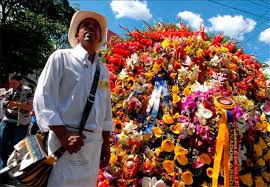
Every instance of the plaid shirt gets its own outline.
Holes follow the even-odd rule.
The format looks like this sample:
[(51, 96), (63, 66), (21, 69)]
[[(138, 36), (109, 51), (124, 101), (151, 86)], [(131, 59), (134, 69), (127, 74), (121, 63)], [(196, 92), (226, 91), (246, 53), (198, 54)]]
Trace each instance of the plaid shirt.
[[(8, 90), (4, 98), (4, 99), (3, 103), (8, 103), (8, 101), (15, 101), (20, 102), (24, 104), (32, 104), (33, 102), (33, 94), (32, 89), (26, 86), (21, 86), (17, 92), (12, 88)], [(6, 120), (10, 122), (17, 123), (17, 125), (27, 125), (31, 122), (31, 118), (30, 113), (31, 112), (25, 111), (17, 107), (11, 108), (13, 109), (8, 109), (6, 105), (4, 104), (3, 107), (5, 115), (4, 120)]]

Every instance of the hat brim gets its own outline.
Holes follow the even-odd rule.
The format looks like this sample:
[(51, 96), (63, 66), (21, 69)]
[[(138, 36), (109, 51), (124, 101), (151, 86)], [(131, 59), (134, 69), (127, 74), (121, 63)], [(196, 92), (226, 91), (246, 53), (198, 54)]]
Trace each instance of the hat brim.
[(97, 51), (101, 49), (103, 44), (105, 41), (107, 29), (107, 21), (105, 17), (104, 16), (93, 11), (77, 11), (73, 16), (71, 21), (68, 33), (68, 40), (71, 46), (74, 47), (78, 44), (78, 39), (77, 41), (76, 35), (78, 27), (81, 22), (82, 21), (87, 18), (92, 18), (96, 20), (100, 24), (101, 30), (101, 35), (102, 39), (101, 42), (99, 42), (96, 49)]

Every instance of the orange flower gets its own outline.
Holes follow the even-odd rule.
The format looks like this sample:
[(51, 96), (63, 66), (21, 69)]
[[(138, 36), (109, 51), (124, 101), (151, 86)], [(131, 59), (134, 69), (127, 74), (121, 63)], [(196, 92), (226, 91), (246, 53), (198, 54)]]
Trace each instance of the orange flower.
[(119, 134), (121, 133), (123, 128), (125, 127), (124, 123), (121, 123), (123, 122), (119, 119), (114, 119), (114, 131)]
[(172, 93), (178, 94), (179, 93), (179, 89), (177, 85), (173, 85), (172, 88)]
[(253, 181), (251, 173), (247, 173), (249, 174), (242, 175), (241, 174), (240, 179), (245, 185), (249, 186), (252, 186), (253, 185)]
[(173, 94), (173, 98), (172, 103), (175, 104), (181, 100), (180, 96), (176, 95), (178, 94)]
[(162, 128), (156, 127), (154, 127), (153, 130), (154, 135), (158, 138), (161, 137), (161, 136), (163, 132), (161, 129)]
[(182, 130), (182, 124), (180, 123), (175, 124), (177, 125), (172, 125), (170, 128), (171, 131), (175, 134), (180, 134)]
[(191, 91), (190, 85), (191, 86), (190, 84), (184, 88), (183, 92), (185, 96), (187, 96), (191, 95), (192, 92)]
[(188, 185), (194, 184), (193, 183), (193, 174), (189, 171), (185, 171), (182, 175), (182, 179), (185, 184)]
[(173, 151), (175, 147), (173, 141), (169, 139), (165, 139), (161, 144), (161, 150), (167, 152), (172, 152)]
[(167, 172), (169, 175), (174, 175), (174, 171), (175, 165), (174, 161), (168, 160), (163, 161), (163, 164), (162, 164), (164, 168)]
[(174, 122), (174, 118), (173, 120), (172, 116), (168, 115), (164, 115), (162, 119), (163, 119), (163, 121), (167, 124), (173, 124)]
[(187, 155), (179, 154), (175, 156), (175, 160), (176, 158), (177, 160), (179, 163), (179, 164), (183, 165), (187, 165), (188, 161), (188, 158), (185, 156)]
[(184, 148), (181, 146), (175, 146), (175, 147), (174, 151), (175, 155), (181, 155), (179, 154), (184, 155), (188, 154), (188, 150)]
[(205, 153), (204, 153), (199, 156), (199, 160), (203, 162), (204, 163), (209, 165), (211, 163), (211, 159), (209, 155)]

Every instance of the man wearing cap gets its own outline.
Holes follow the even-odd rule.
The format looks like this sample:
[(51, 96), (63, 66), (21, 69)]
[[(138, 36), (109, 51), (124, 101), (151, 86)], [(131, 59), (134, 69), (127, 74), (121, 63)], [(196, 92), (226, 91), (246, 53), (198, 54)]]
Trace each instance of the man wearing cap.
[[(77, 11), (72, 18), (68, 34), (69, 42), (73, 48), (57, 50), (49, 58), (39, 78), (34, 99), (34, 109), (37, 119), (38, 124), (42, 131), (49, 131), (48, 142), (48, 151), (50, 155), (62, 145), (67, 150), (54, 166), (48, 182), (48, 186), (53, 187), (95, 187), (98, 174), (99, 166), (104, 167), (108, 165), (110, 158), (110, 147), (109, 145), (110, 133), (113, 129), (109, 84), (109, 74), (106, 66), (99, 61), (98, 52), (101, 48), (105, 39), (107, 28), (106, 18), (98, 13), (89, 11)], [(79, 136), (78, 131), (85, 104), (93, 82), (96, 66), (99, 62), (100, 70), (99, 82), (95, 97), (94, 103), (87, 120), (83, 132), (84, 136)]]

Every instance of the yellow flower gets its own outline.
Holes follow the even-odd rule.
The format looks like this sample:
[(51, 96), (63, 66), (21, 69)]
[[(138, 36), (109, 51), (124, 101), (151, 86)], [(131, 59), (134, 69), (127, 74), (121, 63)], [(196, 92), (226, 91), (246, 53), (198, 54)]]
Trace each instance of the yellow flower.
[(168, 160), (163, 161), (163, 164), (162, 164), (164, 168), (167, 172), (169, 175), (174, 175), (174, 171), (175, 165), (174, 161)]
[(175, 104), (181, 100), (180, 96), (176, 95), (178, 94), (173, 93), (173, 98), (172, 103)]
[(180, 134), (182, 130), (182, 124), (180, 123), (175, 124), (177, 125), (172, 125), (170, 128), (171, 131), (175, 134)]
[(159, 138), (159, 136), (160, 138), (163, 132), (162, 129), (158, 127), (154, 127), (153, 130), (154, 135)]
[(220, 50), (223, 54), (224, 53), (228, 52), (228, 49), (222, 46), (221, 45)]
[(169, 39), (166, 38), (166, 40), (165, 38), (161, 44), (162, 47), (165, 48), (169, 46), (170, 44)]
[(209, 178), (212, 178), (213, 174), (213, 168), (209, 168), (211, 167), (207, 168), (206, 173)]
[(161, 146), (161, 150), (167, 152), (172, 152), (173, 151), (175, 147), (174, 144), (171, 139), (166, 139), (162, 141)]
[(180, 115), (177, 111), (174, 116), (174, 119), (176, 119), (180, 117)]
[(267, 186), (264, 182), (263, 178), (261, 176), (257, 176), (255, 180), (255, 186), (258, 187), (267, 187)]
[(199, 160), (203, 162), (204, 163), (209, 165), (211, 163), (211, 159), (209, 155), (205, 153), (204, 153), (199, 156)]
[(152, 80), (152, 79), (154, 75), (152, 71), (149, 71), (144, 74), (145, 75), (144, 78), (149, 81)]
[(188, 158), (185, 156), (187, 155), (179, 154), (175, 156), (175, 159), (177, 159), (178, 163), (182, 165), (186, 165), (188, 162)]
[(172, 88), (172, 93), (178, 94), (179, 92), (179, 87), (177, 85), (173, 85)]
[(163, 119), (163, 121), (167, 124), (173, 124), (174, 122), (174, 118), (173, 120), (172, 116), (168, 115), (164, 115), (162, 119)]
[(125, 83), (125, 84), (128, 88), (132, 90), (134, 86), (136, 81), (135, 78), (130, 76)]
[(189, 171), (185, 171), (182, 175), (182, 179), (185, 184), (188, 185), (194, 184), (193, 183), (193, 174)]
[(161, 148), (159, 147), (157, 148), (155, 148), (155, 152), (158, 157), (161, 151), (162, 152)]
[(153, 74), (157, 74), (161, 69), (161, 65), (156, 63), (153, 65), (152, 71), (155, 73)]
[(184, 49), (187, 55), (192, 56), (193, 55), (193, 51), (192, 47), (188, 45), (188, 46), (184, 48), (186, 49)]
[(198, 58), (203, 57), (204, 51), (204, 50), (200, 48), (196, 51), (196, 55)]
[(240, 179), (244, 184), (248, 186), (252, 186), (253, 184), (253, 182), (251, 173), (247, 173), (249, 174), (242, 175), (241, 174)]
[(175, 48), (179, 43), (179, 41), (177, 40), (173, 40), (172, 43)]
[(113, 153), (111, 153), (110, 162), (109, 160), (110, 166), (114, 166), (117, 161), (117, 155)]
[(265, 113), (262, 113), (260, 117), (261, 122), (262, 121), (266, 121), (267, 120), (266, 115)]
[(269, 173), (265, 171), (262, 173), (262, 175), (267, 182), (270, 182), (270, 173)]
[(188, 154), (188, 150), (184, 148), (181, 146), (175, 146), (174, 151), (175, 155), (180, 155), (180, 154), (184, 155)]

